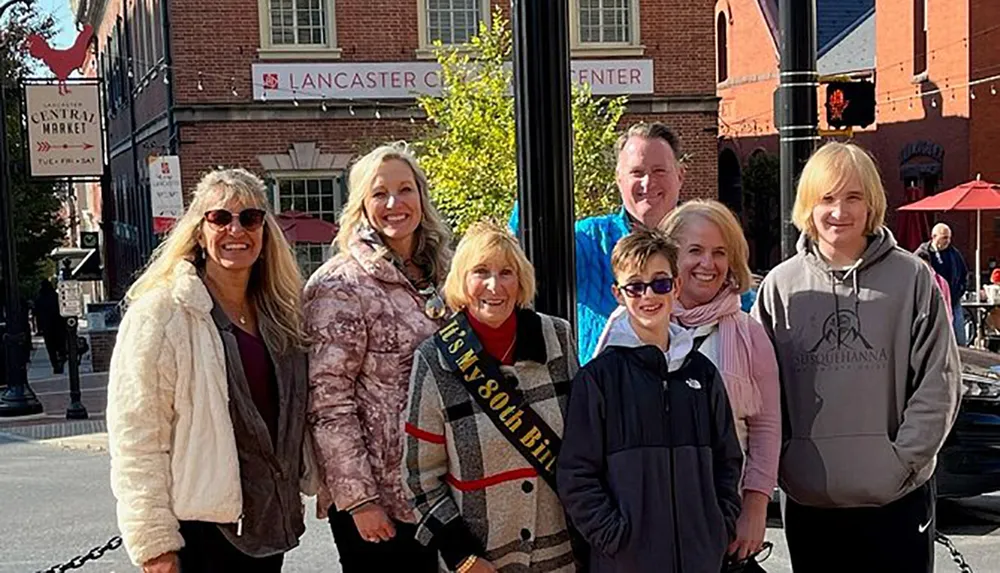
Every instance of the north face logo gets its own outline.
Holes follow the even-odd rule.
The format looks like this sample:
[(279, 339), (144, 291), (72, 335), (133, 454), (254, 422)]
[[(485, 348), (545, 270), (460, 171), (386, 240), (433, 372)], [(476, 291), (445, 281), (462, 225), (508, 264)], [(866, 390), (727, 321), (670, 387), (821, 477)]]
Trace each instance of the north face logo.
[(809, 351), (813, 353), (847, 349), (848, 350), (872, 350), (872, 347), (862, 334), (860, 326), (860, 321), (856, 313), (851, 310), (841, 310), (831, 314), (824, 322), (822, 330), (822, 337)]

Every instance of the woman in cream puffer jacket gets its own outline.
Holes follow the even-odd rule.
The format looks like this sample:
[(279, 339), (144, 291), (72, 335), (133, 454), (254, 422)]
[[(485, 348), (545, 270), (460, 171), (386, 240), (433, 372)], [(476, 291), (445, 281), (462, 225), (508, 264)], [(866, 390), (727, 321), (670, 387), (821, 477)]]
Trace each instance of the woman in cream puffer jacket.
[(222, 170), (205, 175), (190, 207), (126, 296), (129, 307), (120, 326), (109, 376), (107, 417), (112, 483), (120, 529), (129, 557), (147, 573), (215, 571), (280, 571), (284, 553), (296, 546), (304, 528), (300, 491), (308, 480), (312, 457), (305, 431), (307, 368), (298, 302), (301, 282), (291, 251), (268, 208), (262, 181), (244, 170)]

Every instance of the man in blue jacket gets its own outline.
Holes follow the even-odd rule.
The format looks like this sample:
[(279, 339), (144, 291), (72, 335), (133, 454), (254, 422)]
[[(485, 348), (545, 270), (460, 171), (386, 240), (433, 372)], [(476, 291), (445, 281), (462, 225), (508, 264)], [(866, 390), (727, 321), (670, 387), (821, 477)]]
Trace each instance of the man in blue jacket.
[(967, 288), (968, 267), (960, 251), (951, 244), (952, 232), (949, 226), (944, 223), (937, 223), (932, 229), (931, 240), (920, 245), (917, 250), (926, 250), (930, 253), (931, 262), (933, 269), (949, 283), (953, 312), (953, 328), (958, 346), (968, 346), (968, 341), (964, 325), (964, 316), (961, 302)]
[[(662, 123), (638, 123), (630, 127), (616, 142), (615, 151), (617, 159), (616, 182), (622, 196), (623, 208), (616, 213), (588, 218), (575, 222), (578, 339), (579, 357), (581, 364), (590, 360), (600, 334), (610, 314), (618, 305), (611, 288), (614, 282), (610, 261), (612, 250), (619, 239), (630, 232), (633, 225), (637, 223), (654, 228), (677, 204), (684, 177), (684, 168), (679, 159), (681, 155), (679, 139), (672, 129)], [(510, 222), (511, 229), (517, 231), (519, 214), (516, 206)]]

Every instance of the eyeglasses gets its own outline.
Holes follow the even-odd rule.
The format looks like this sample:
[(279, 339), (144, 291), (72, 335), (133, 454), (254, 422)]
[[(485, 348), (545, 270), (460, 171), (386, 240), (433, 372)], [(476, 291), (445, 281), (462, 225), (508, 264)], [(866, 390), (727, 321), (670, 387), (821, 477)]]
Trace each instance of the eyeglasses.
[(249, 208), (243, 210), (238, 213), (233, 213), (225, 209), (216, 209), (205, 212), (204, 219), (211, 224), (220, 228), (230, 225), (235, 216), (243, 228), (248, 231), (255, 231), (261, 227), (265, 219), (266, 213), (263, 209)]
[(651, 288), (654, 293), (660, 295), (668, 294), (673, 290), (674, 284), (674, 278), (670, 277), (656, 278), (648, 283), (639, 281), (628, 283), (624, 285), (616, 285), (624, 294), (632, 298), (639, 298), (646, 292), (647, 288)]

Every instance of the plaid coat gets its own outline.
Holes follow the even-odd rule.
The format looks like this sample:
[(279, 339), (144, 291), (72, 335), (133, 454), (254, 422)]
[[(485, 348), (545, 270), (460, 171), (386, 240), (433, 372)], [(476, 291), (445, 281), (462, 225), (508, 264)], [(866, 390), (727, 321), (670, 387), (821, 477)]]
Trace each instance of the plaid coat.
[[(444, 562), (452, 569), (472, 553), (486, 558), (502, 572), (573, 572), (575, 568), (567, 522), (557, 495), (497, 429), (446, 364), (432, 337), (416, 348), (412, 370), (407, 421), (405, 425), (403, 483), (418, 516), (417, 540), (438, 549)], [(524, 392), (525, 400), (561, 437), (571, 381), (579, 367), (569, 322), (523, 309), (518, 314), (515, 366), (501, 366), (503, 373), (517, 377), (517, 388)]]

